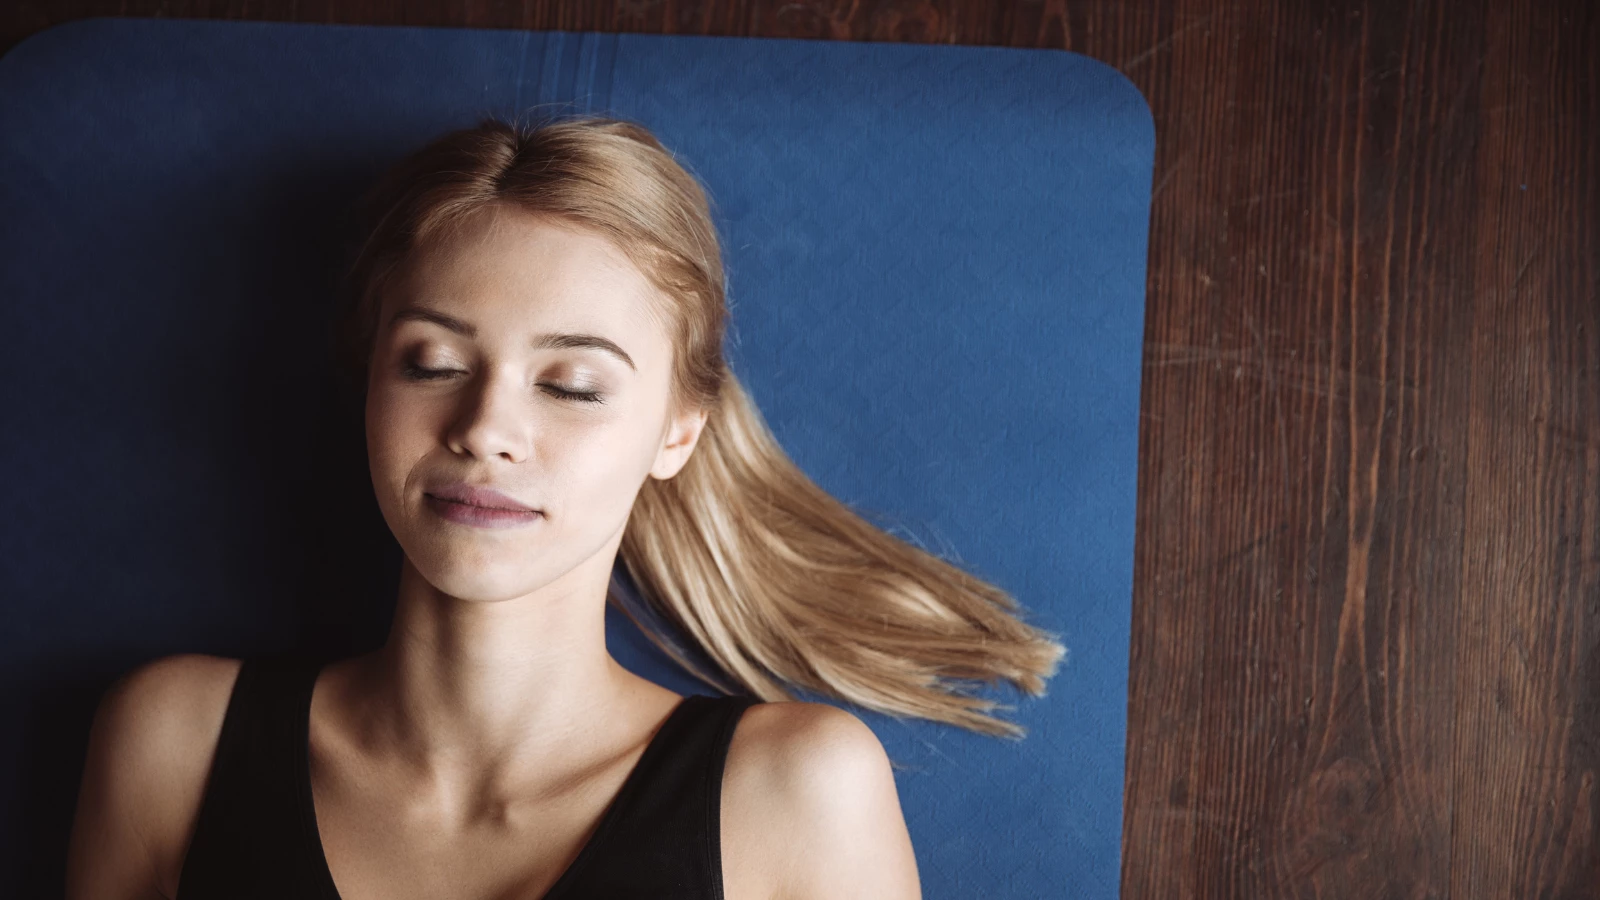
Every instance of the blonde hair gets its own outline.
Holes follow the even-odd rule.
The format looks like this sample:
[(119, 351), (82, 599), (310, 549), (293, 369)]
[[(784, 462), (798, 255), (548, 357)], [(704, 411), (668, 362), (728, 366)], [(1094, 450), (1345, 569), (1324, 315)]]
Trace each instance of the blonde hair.
[[(491, 117), (439, 137), (387, 170), (356, 210), (363, 220), (344, 283), (338, 339), (351, 382), (364, 387), (385, 285), (410, 252), (489, 204), (504, 203), (586, 227), (612, 240), (656, 286), (668, 305), (675, 349), (671, 391), (678, 408), (705, 408), (709, 415), (694, 453), (675, 478), (646, 480), (635, 501), (619, 555), (651, 610), (695, 641), (725, 674), (763, 701), (791, 699), (793, 686), (885, 713), (939, 721), (989, 734), (1021, 737), (1025, 729), (991, 714), (1001, 705), (975, 695), (972, 686), (1005, 682), (1038, 697), (1065, 652), (1054, 636), (1020, 620), (1018, 603), (1003, 590), (871, 524), (811, 481), (783, 451), (722, 355), (727, 312), (722, 258), (707, 198), (699, 183), (645, 127), (625, 120), (588, 114), (521, 126)], [(722, 687), (658, 629), (642, 628), (659, 647), (706, 683)], [(611, 601), (637, 622), (641, 619), (611, 592)]]

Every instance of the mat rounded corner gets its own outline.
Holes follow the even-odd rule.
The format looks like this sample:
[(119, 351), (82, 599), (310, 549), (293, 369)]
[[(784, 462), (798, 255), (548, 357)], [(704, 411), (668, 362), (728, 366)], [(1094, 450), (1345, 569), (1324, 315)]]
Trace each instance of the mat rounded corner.
[(26, 36), (0, 55), (0, 88), (8, 73), (29, 59), (60, 56), (65, 52), (71, 54), (81, 52), (78, 48), (85, 42), (93, 40), (95, 35), (130, 19), (126, 17), (108, 15), (79, 18), (53, 24)]
[(1138, 85), (1123, 71), (1110, 63), (1072, 51), (1065, 51), (1079, 58), (1086, 67), (1096, 70), (1105, 81), (1114, 86), (1107, 93), (1117, 101), (1116, 106), (1120, 109), (1125, 109), (1134, 118), (1139, 142), (1149, 148), (1153, 164), (1157, 135), (1153, 111), (1148, 100)]

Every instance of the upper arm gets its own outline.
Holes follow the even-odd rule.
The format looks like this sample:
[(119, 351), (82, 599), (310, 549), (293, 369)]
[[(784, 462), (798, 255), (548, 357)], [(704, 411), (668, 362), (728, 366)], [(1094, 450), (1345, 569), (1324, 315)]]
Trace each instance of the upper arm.
[(155, 660), (124, 675), (103, 694), (93, 720), (68, 850), (67, 893), (69, 900), (139, 900), (166, 896), (175, 889), (176, 873), (196, 816), (238, 661), (187, 653)]
[(782, 900), (872, 898), (876, 900), (914, 900), (921, 897), (916, 862), (887, 753), (869, 727), (850, 712), (821, 703), (785, 702), (752, 706), (734, 734), (725, 781), (724, 834), (735, 831), (737, 891), (728, 891), (729, 900), (768, 896)]

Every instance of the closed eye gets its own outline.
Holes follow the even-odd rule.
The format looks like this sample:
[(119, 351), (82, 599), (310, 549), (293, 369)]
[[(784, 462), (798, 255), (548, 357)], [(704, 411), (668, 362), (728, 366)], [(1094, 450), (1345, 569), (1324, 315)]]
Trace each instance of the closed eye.
[(405, 378), (416, 381), (441, 379), (446, 378), (453, 374), (457, 374), (460, 370), (444, 369), (432, 369), (419, 366), (413, 363), (407, 362), (402, 366), (402, 374)]
[(604, 403), (603, 399), (598, 392), (588, 391), (571, 391), (554, 385), (544, 384), (543, 388), (552, 395), (560, 399), (589, 403)]
[[(448, 369), (431, 369), (408, 362), (402, 366), (402, 375), (409, 380), (418, 381), (429, 381), (446, 379), (458, 374), (462, 374), (462, 370)], [(587, 403), (603, 403), (604, 399), (598, 391), (575, 391), (551, 384), (540, 384), (541, 388), (558, 399)]]

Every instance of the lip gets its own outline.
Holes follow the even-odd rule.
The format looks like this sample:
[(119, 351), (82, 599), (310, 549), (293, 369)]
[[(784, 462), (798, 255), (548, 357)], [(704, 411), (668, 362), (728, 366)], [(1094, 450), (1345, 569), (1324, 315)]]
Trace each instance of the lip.
[(436, 499), (488, 509), (516, 511), (526, 513), (539, 511), (501, 492), (488, 488), (475, 486), (462, 482), (458, 482), (431, 489), (424, 493)]
[(425, 492), (426, 503), (432, 511), (447, 521), (480, 528), (504, 528), (528, 525), (542, 518), (542, 512), (531, 508), (500, 492), (461, 483), (456, 483)]

